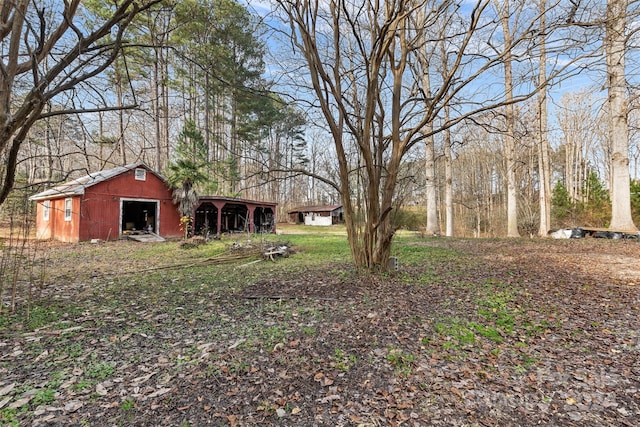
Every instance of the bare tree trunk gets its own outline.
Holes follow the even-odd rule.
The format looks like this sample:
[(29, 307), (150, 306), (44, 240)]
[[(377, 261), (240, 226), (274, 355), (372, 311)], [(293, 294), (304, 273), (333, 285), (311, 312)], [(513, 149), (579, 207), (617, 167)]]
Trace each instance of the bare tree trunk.
[(163, 164), (162, 149), (160, 109), (160, 69), (158, 48), (157, 46), (154, 50), (155, 60), (153, 70), (153, 77), (151, 82), (152, 88), (152, 97), (151, 101), (154, 125), (155, 152), (156, 162), (155, 166), (156, 170), (162, 170), (164, 166)]
[(436, 236), (440, 234), (440, 228), (438, 218), (438, 214), (437, 185), (436, 178), (435, 145), (433, 136), (428, 136), (425, 140), (425, 185), (426, 207), (426, 227), (425, 234), (431, 236)]
[[(438, 191), (436, 179), (435, 144), (433, 136), (434, 130), (433, 121), (429, 120), (427, 123), (423, 132), (425, 136), (425, 186), (426, 208), (426, 225), (425, 234), (431, 236), (436, 236), (440, 234), (440, 227), (438, 219), (438, 202), (437, 197)], [(421, 77), (421, 90), (425, 97), (425, 113), (427, 116), (430, 107), (429, 103), (432, 98), (432, 94), (430, 76), (429, 52), (426, 51), (428, 44), (425, 42), (423, 47), (417, 51), (417, 56), (420, 67)], [(418, 13), (416, 27), (423, 28), (427, 25), (423, 10), (419, 8)], [(426, 40), (425, 30), (418, 33)]]
[(611, 160), (612, 178), (612, 215), (610, 229), (637, 230), (631, 214), (630, 197), (630, 179), (628, 151), (629, 147), (628, 134), (625, 70), (625, 60), (627, 8), (628, 0), (607, 0), (606, 51), (607, 72), (608, 80), (608, 97), (610, 133), (612, 152)]
[(167, 48), (160, 49), (161, 69), (161, 76), (160, 97), (161, 101), (160, 108), (160, 112), (162, 120), (162, 124), (160, 136), (160, 142), (163, 147), (161, 154), (162, 158), (159, 167), (161, 171), (168, 164), (170, 153), (169, 122), (169, 90), (168, 86), (169, 72), (169, 62), (167, 57), (168, 53)]
[[(452, 184), (453, 180), (451, 144), (452, 144), (451, 137), (451, 133), (450, 129), (446, 129), (444, 135), (444, 153), (445, 175), (445, 235), (448, 237), (453, 237), (454, 233), (454, 220), (453, 197), (453, 186)], [(450, 117), (449, 106), (445, 106), (444, 110), (445, 112), (445, 121), (448, 121)]]
[(211, 98), (210, 88), (209, 73), (205, 73), (205, 86), (204, 90), (205, 110), (205, 116), (204, 120), (205, 124), (205, 144), (207, 148), (207, 155), (206, 160), (208, 170), (210, 167), (212, 146), (211, 148), (211, 134), (210, 130), (211, 126)]
[(116, 96), (116, 104), (118, 108), (117, 115), (118, 113), (118, 131), (117, 142), (119, 149), (121, 164), (126, 166), (127, 162), (126, 151), (124, 121), (124, 111), (122, 107), (124, 106), (123, 99), (123, 77), (120, 68), (120, 61), (116, 60), (114, 63), (115, 86)]
[[(50, 126), (50, 120), (44, 120), (45, 134), (45, 141), (47, 157), (47, 162), (46, 160), (47, 167), (47, 171), (46, 175), (47, 181), (51, 182), (53, 177), (53, 172), (54, 160), (52, 144), (52, 138)], [(51, 109), (51, 105), (47, 103), (47, 111), (49, 112)]]
[(550, 211), (551, 206), (550, 199), (551, 197), (550, 176), (549, 144), (547, 136), (548, 127), (547, 122), (547, 96), (546, 48), (545, 44), (546, 22), (545, 18), (546, 8), (546, 0), (540, 0), (539, 8), (540, 12), (540, 32), (541, 36), (539, 66), (539, 85), (543, 88), (538, 97), (539, 138), (538, 143), (538, 165), (539, 187), (539, 228), (538, 232), (539, 236), (544, 237), (548, 235), (551, 220)]
[(505, 108), (506, 134), (504, 134), (505, 148), (505, 159), (507, 187), (507, 198), (506, 202), (507, 220), (507, 237), (519, 237), (518, 224), (517, 190), (516, 175), (516, 170), (515, 125), (515, 114), (512, 102), (514, 97), (513, 91), (512, 60), (513, 36), (510, 29), (510, 22), (509, 1), (505, 0), (501, 2), (498, 0), (494, 0), (498, 9), (502, 23), (504, 42), (503, 50), (505, 49), (504, 60), (505, 99), (508, 104)]

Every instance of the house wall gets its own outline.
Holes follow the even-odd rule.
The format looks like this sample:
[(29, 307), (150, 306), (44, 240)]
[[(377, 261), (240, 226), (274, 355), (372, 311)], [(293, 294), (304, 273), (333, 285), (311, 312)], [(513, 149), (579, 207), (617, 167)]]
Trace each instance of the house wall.
[(38, 239), (47, 240), (52, 238), (52, 227), (53, 221), (50, 217), (46, 222), (44, 219), (44, 201), (38, 201), (36, 205), (36, 238)]
[(332, 218), (329, 212), (314, 212), (312, 213), (306, 213), (304, 219), (305, 217), (305, 225), (322, 226), (332, 226)]
[(132, 199), (148, 201), (158, 201), (158, 216), (155, 220), (159, 227), (157, 233), (164, 237), (180, 237), (182, 233), (179, 227), (180, 216), (176, 206), (172, 201), (171, 192), (166, 183), (150, 171), (147, 172), (145, 181), (135, 180), (133, 168), (109, 180), (93, 185), (85, 190), (81, 211), (82, 219), (79, 236), (82, 241), (94, 239), (111, 240), (119, 238), (121, 231), (120, 217), (121, 199)]
[(49, 219), (44, 221), (44, 201), (37, 201), (36, 218), (36, 237), (39, 239), (55, 239), (63, 242), (74, 243), (79, 241), (79, 231), (80, 207), (81, 201), (79, 196), (72, 197), (72, 210), (71, 221), (65, 221), (65, 202), (66, 198), (50, 199)]

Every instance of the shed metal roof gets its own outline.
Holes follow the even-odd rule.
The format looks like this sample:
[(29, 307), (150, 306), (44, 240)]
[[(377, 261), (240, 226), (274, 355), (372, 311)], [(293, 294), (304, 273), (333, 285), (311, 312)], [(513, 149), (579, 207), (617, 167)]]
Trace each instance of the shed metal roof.
[(342, 207), (342, 204), (337, 204), (333, 205), (326, 205), (306, 206), (300, 207), (293, 209), (288, 212), (289, 214), (293, 213), (304, 212), (331, 212)]
[(85, 189), (94, 185), (108, 180), (125, 172), (139, 167), (143, 167), (155, 174), (164, 180), (164, 178), (154, 172), (143, 162), (136, 163), (92, 173), (57, 186), (31, 196), (29, 200), (42, 200), (83, 195), (85, 191)]

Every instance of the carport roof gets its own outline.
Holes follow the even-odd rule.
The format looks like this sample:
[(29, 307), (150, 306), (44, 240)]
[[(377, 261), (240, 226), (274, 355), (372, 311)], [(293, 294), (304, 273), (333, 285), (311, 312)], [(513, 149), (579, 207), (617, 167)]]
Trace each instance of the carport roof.
[(268, 206), (273, 207), (277, 206), (277, 202), (272, 202), (252, 200), (246, 199), (223, 196), (198, 196), (198, 202), (200, 203), (210, 201), (222, 201), (231, 203), (244, 204), (248, 204), (260, 206)]

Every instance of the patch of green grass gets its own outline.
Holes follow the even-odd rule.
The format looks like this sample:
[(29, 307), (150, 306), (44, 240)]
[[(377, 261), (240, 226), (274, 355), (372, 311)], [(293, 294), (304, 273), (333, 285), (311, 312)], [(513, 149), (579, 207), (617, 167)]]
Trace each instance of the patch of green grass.
[[(285, 236), (287, 240), (297, 251), (293, 261), (291, 258), (279, 260), (279, 265), (284, 268), (295, 270), (303, 270), (313, 267), (340, 264), (338, 265), (350, 264), (351, 252), (346, 235), (332, 234), (317, 234), (318, 230), (313, 230), (314, 234), (293, 234)], [(281, 240), (283, 236), (266, 236), (266, 239), (274, 241)]]
[(527, 372), (527, 369), (524, 367), (520, 365), (516, 365), (514, 369), (514, 372), (517, 374), (523, 374)]
[(36, 391), (32, 400), (31, 403), (33, 407), (37, 407), (41, 405), (47, 405), (51, 403), (55, 400), (55, 396), (56, 390), (52, 388), (47, 388)]
[(301, 327), (301, 331), (304, 335), (308, 336), (312, 336), (316, 335), (317, 331), (316, 328), (307, 326), (303, 326)]
[(85, 375), (89, 378), (97, 380), (103, 380), (113, 375), (115, 370), (111, 363), (99, 361), (94, 360), (88, 367), (85, 372)]
[(264, 346), (269, 350), (273, 350), (277, 344), (284, 343), (287, 335), (287, 332), (282, 325), (281, 327), (277, 325), (268, 327), (262, 330), (261, 335), (261, 340)]
[[(404, 265), (419, 266), (438, 264), (444, 262), (456, 260), (459, 256), (458, 252), (449, 248), (441, 247), (434, 245), (442, 242), (435, 239), (419, 239), (409, 236), (400, 236), (394, 239), (394, 244), (392, 250), (392, 255), (398, 257), (399, 262)], [(430, 245), (431, 240), (436, 244)]]
[(438, 282), (439, 280), (438, 276), (435, 273), (433, 267), (427, 267), (426, 272), (421, 275), (416, 279), (418, 280), (412, 280), (419, 286), (428, 286)]
[(134, 399), (130, 398), (127, 398), (121, 402), (121, 409), (125, 412), (129, 412), (135, 409), (135, 403)]
[(502, 292), (488, 293), (478, 301), (479, 306), (478, 313), (479, 314), (495, 324), (498, 327), (508, 333), (512, 333), (516, 322), (516, 318), (517, 310), (511, 309), (509, 306), (513, 299), (511, 292), (507, 291), (500, 291)]
[(504, 340), (499, 332), (496, 328), (488, 326), (475, 322), (470, 322), (469, 327), (476, 333), (496, 343), (502, 343)]
[(61, 384), (62, 386), (64, 374), (61, 372), (57, 371), (51, 373), (49, 382), (47, 383), (47, 387), (55, 389), (59, 388)]
[(250, 364), (247, 361), (236, 358), (234, 358), (227, 365), (226, 364), (227, 372), (232, 373), (242, 373), (249, 372), (250, 368)]
[(69, 357), (74, 359), (80, 357), (83, 353), (84, 352), (82, 344), (78, 342), (75, 342), (70, 344), (65, 348), (65, 352), (67, 353)]
[(401, 349), (397, 349), (393, 347), (389, 347), (388, 352), (386, 359), (394, 368), (397, 373), (405, 376), (411, 374), (414, 362), (415, 362), (415, 356), (412, 354)]
[(93, 383), (93, 382), (86, 380), (80, 380), (80, 381), (74, 384), (73, 383), (72, 389), (75, 391), (80, 392), (87, 388), (91, 387)]
[(0, 330), (5, 330), (9, 329), (9, 326), (16, 322), (14, 316), (11, 316), (3, 311), (4, 312), (0, 312)]
[(44, 305), (42, 306), (36, 306), (32, 307), (27, 320), (27, 328), (30, 330), (34, 330), (42, 327), (48, 324), (58, 321), (63, 313), (56, 307), (49, 307)]
[(522, 322), (522, 326), (525, 330), (526, 335), (530, 337), (540, 336), (542, 334), (546, 331), (555, 327), (551, 323), (543, 319), (542, 321), (534, 323), (527, 321)]
[(473, 328), (468, 322), (454, 316), (453, 318), (445, 318), (435, 324), (435, 330), (437, 334), (447, 337), (450, 340), (445, 343), (447, 349), (458, 349), (467, 345), (474, 344), (476, 341)]
[(0, 409), (0, 425), (8, 427), (20, 427), (20, 422), (18, 418), (19, 413), (18, 409), (2, 408), (4, 409)]
[(341, 349), (337, 348), (334, 351), (334, 356), (331, 358), (332, 360), (331, 364), (337, 369), (344, 372), (348, 371), (352, 367), (357, 364), (357, 357), (352, 354), (348, 354)]

